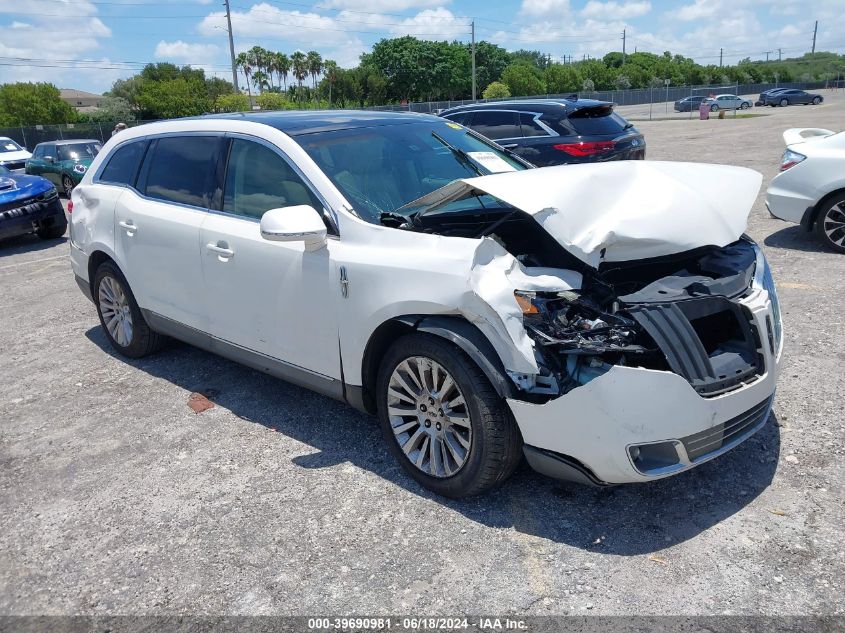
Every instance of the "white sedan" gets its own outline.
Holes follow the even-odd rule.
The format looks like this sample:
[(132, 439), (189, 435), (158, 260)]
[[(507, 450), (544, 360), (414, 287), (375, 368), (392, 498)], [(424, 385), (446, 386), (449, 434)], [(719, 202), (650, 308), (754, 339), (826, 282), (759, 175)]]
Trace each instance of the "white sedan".
[(829, 130), (813, 128), (793, 128), (785, 131), (783, 136), (787, 146), (783, 156), (779, 174), (772, 180), (767, 192), (766, 205), (773, 217), (800, 224), (808, 231), (814, 230), (823, 241), (838, 252), (845, 252), (845, 132), (835, 133)]

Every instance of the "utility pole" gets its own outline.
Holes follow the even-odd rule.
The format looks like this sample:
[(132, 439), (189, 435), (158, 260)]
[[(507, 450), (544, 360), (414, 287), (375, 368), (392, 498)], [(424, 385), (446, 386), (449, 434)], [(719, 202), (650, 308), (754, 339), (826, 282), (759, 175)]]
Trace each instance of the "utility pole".
[(764, 61), (768, 62), (769, 60), (769, 56), (772, 51), (765, 51), (764, 53), (766, 56), (766, 60)]
[(780, 47), (778, 50), (778, 60), (779, 62), (782, 61), (782, 50)]
[(623, 65), (625, 64), (626, 60), (626, 29), (623, 29), (622, 35), (623, 49)]
[(719, 66), (722, 67), (723, 65), (723, 48), (720, 48), (720, 59)]
[(239, 93), (236, 59), (234, 49), (230, 7), (229, 0), (224, 0), (224, 6), (225, 6), (228, 29), (228, 35), (232, 70), (233, 84), (235, 93)]
[(472, 100), (475, 101), (476, 99), (477, 86), (476, 81), (476, 63), (475, 30), (474, 19), (471, 23), (471, 46), (472, 68)]
[(812, 50), (811, 52), (813, 56), (815, 52), (818, 24), (818, 20), (816, 20), (815, 23), (813, 37)]

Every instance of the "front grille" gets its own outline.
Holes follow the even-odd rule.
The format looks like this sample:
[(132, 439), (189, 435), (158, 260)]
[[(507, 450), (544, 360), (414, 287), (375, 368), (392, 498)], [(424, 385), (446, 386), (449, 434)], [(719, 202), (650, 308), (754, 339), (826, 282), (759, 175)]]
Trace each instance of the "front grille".
[(746, 412), (719, 425), (681, 439), (690, 461), (695, 462), (721, 449), (740, 443), (758, 429), (767, 420), (773, 399), (772, 396)]

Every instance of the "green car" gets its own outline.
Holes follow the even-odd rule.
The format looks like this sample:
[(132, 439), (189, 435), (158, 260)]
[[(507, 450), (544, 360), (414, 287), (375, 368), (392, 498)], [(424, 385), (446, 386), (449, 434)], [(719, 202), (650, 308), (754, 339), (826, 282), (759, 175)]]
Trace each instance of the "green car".
[(73, 189), (81, 180), (94, 158), (103, 146), (99, 140), (89, 139), (75, 139), (40, 143), (34, 149), (31, 157), (26, 161), (25, 170), (27, 174), (41, 176), (51, 181), (69, 198)]

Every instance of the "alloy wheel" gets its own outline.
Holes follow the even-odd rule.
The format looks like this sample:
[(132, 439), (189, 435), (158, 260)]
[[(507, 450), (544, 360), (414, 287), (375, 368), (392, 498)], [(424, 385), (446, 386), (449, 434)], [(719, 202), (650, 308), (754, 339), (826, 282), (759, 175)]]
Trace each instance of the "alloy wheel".
[(829, 241), (833, 244), (840, 247), (845, 247), (845, 201), (841, 201), (833, 205), (826, 213), (822, 221), (824, 233)]
[(133, 322), (131, 310), (127, 295), (119, 281), (110, 275), (105, 275), (100, 283), (98, 293), (99, 306), (103, 321), (109, 334), (116, 343), (122, 347), (128, 347), (133, 341)]
[(417, 469), (430, 476), (441, 478), (453, 476), (466, 464), (472, 444), (472, 429), (469, 412), (463, 394), (453, 378), (442, 365), (427, 357), (412, 356), (399, 363), (390, 376), (387, 393), (387, 412), (395, 438), (407, 458)]
[(65, 194), (68, 199), (70, 199), (72, 191), (74, 187), (72, 179), (65, 175), (62, 179), (63, 189)]

